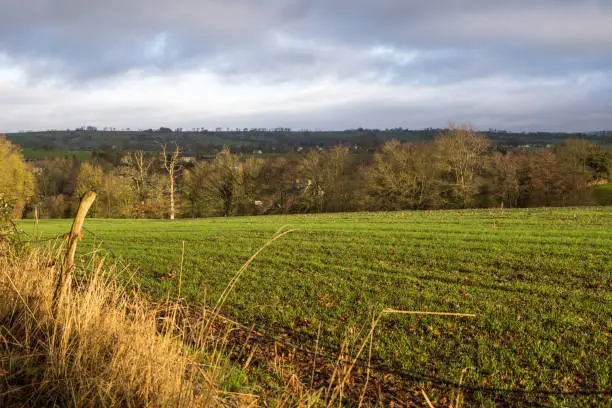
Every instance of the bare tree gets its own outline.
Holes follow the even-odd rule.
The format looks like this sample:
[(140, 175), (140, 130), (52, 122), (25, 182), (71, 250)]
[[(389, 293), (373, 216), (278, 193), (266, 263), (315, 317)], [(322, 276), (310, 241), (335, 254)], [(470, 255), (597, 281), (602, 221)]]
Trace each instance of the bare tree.
[(148, 186), (149, 173), (153, 160), (145, 156), (143, 150), (139, 150), (128, 155), (128, 161), (133, 169), (132, 180), (134, 192), (138, 201), (142, 204), (144, 204), (148, 195)]
[(328, 151), (312, 150), (302, 160), (297, 171), (305, 186), (301, 198), (305, 210), (318, 212), (331, 211), (338, 211), (346, 209), (347, 204), (352, 202), (351, 191), (351, 176), (353, 157), (348, 148), (343, 146), (337, 146)]
[(396, 140), (392, 140), (385, 143), (382, 147), (381, 152), (375, 155), (374, 162), (367, 170), (367, 196), (368, 204), (377, 210), (421, 209), (442, 207), (444, 203), (440, 193), (442, 185), (440, 166), (433, 146), (427, 143), (403, 144)]
[(242, 162), (239, 156), (232, 154), (229, 147), (225, 146), (221, 152), (217, 153), (215, 159), (209, 162), (203, 161), (199, 163), (185, 175), (185, 188), (188, 199), (192, 205), (192, 210), (199, 216), (207, 213), (211, 210), (223, 216), (229, 216), (233, 213), (245, 214), (252, 210), (256, 196), (257, 178), (264, 162), (261, 158), (250, 158)]
[(456, 125), (451, 123), (448, 129), (437, 136), (434, 143), (437, 147), (438, 152), (441, 156), (441, 162), (456, 190), (456, 193), (462, 206), (469, 207), (473, 204), (472, 200), (475, 192), (475, 179), (478, 172), (484, 164), (483, 157), (490, 148), (490, 141), (486, 136), (477, 132), (469, 125)]
[(495, 152), (490, 156), (486, 162), (486, 181), (484, 187), (487, 194), (483, 197), (485, 206), (518, 207), (521, 190), (520, 179), (521, 161), (523, 158), (519, 155), (515, 153), (509, 153), (503, 154), (499, 152)]
[(173, 220), (175, 219), (175, 199), (174, 195), (175, 185), (175, 174), (176, 174), (178, 158), (181, 151), (180, 147), (175, 141), (174, 143), (175, 147), (174, 151), (169, 154), (167, 152), (166, 144), (162, 144), (162, 155), (163, 163), (164, 167), (168, 173), (169, 179), (170, 207), (170, 219)]

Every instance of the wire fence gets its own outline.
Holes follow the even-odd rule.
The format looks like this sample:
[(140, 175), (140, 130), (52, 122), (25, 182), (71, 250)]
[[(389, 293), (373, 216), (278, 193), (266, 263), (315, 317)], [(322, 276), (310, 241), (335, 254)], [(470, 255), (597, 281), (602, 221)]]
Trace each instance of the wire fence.
[[(362, 358), (356, 361), (342, 356), (341, 347), (332, 342), (324, 342), (318, 341), (318, 346), (316, 350), (293, 342), (261, 326), (254, 325), (248, 326), (227, 317), (222, 317), (232, 324), (271, 344), (279, 344), (302, 354), (319, 358), (326, 358), (322, 355), (321, 348), (332, 353), (326, 357), (347, 364), (353, 364), (358, 367), (369, 370), (374, 373), (385, 375), (389, 374), (409, 382), (428, 382), (442, 388), (459, 388), (463, 391), (501, 396), (524, 396), (528, 395), (543, 396), (612, 396), (612, 390), (590, 389), (582, 389), (567, 391), (559, 391), (543, 389), (524, 389), (501, 387), (471, 385), (439, 376), (432, 376), (425, 373), (392, 366), (380, 361), (369, 362)], [(106, 244), (106, 240), (98, 234), (83, 226), (82, 229), (95, 238), (99, 247), (110, 254), (116, 261), (121, 261), (122, 257), (117, 254)], [(42, 244), (66, 238), (67, 234), (61, 234), (50, 238), (40, 239), (31, 236), (23, 231), (18, 232), (26, 237), (29, 243)], [(313, 317), (308, 317), (322, 324), (330, 324)], [(530, 404), (537, 404), (531, 400)], [(342, 323), (338, 319), (337, 324)]]
[(558, 391), (537, 389), (531, 390), (497, 387), (468, 385), (464, 383), (437, 376), (432, 376), (421, 372), (413, 371), (392, 366), (384, 363), (378, 362), (369, 363), (363, 359), (355, 361), (338, 355), (342, 352), (341, 348), (330, 343), (324, 344), (319, 343), (318, 350), (313, 350), (297, 344), (286, 339), (259, 326), (254, 325), (248, 326), (230, 319), (224, 318), (235, 325), (247, 331), (272, 343), (278, 343), (301, 353), (308, 355), (321, 357), (321, 349), (322, 347), (332, 352), (334, 361), (339, 361), (343, 363), (350, 364), (382, 374), (390, 374), (411, 381), (425, 381), (446, 388), (460, 388), (463, 390), (469, 390), (473, 392), (480, 392), (490, 394), (524, 394), (560, 396), (583, 395), (612, 395), (612, 390), (605, 390), (587, 389), (568, 391)]

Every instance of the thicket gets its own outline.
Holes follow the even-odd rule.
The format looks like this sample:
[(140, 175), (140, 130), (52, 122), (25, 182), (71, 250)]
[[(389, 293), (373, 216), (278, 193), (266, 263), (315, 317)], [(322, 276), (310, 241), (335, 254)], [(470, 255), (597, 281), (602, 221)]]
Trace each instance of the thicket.
[(4, 137), (0, 135), (0, 222), (6, 221), (21, 215), (28, 200), (33, 196), (34, 190), (34, 180), (31, 169), (24, 161), (23, 157), (19, 148)]

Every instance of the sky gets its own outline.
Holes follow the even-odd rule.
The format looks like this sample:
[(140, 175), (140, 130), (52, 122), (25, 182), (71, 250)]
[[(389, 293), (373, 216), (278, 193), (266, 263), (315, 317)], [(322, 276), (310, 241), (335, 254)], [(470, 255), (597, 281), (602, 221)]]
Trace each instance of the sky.
[(603, 0), (217, 0), (0, 0), (0, 131), (63, 129), (86, 125), (121, 128), (198, 128), (289, 127), (294, 129), (411, 128), (444, 127), (448, 122), (470, 123), (478, 129), (592, 131), (612, 129), (612, 1)]

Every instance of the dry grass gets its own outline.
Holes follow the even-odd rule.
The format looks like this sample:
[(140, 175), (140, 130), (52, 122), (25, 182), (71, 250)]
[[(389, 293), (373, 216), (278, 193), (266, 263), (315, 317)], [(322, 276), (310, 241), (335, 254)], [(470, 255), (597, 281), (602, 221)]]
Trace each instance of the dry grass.
[(72, 291), (54, 314), (52, 310), (52, 299), (59, 266), (58, 248), (30, 252), (26, 255), (16, 256), (4, 247), (0, 262), (0, 350), (2, 373), (0, 380), (0, 406), (23, 405), (30, 406), (53, 405), (78, 407), (93, 406), (200, 406), (215, 405), (217, 395), (214, 378), (198, 364), (180, 343), (168, 325), (160, 332), (155, 313), (137, 296), (128, 294), (109, 278), (114, 272), (112, 267), (104, 268), (101, 260), (88, 275), (87, 285), (80, 281), (80, 287)]

